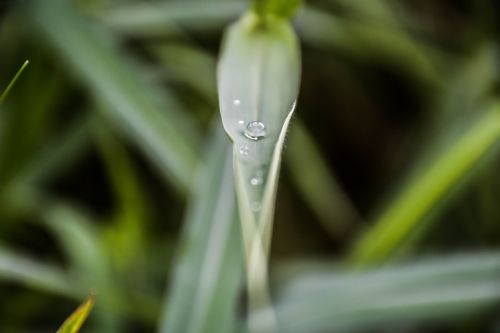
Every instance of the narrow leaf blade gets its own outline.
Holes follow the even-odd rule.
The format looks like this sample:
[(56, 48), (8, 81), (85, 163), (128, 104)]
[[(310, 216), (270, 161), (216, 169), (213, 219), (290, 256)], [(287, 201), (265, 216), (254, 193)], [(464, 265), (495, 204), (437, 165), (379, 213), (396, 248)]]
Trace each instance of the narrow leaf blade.
[(46, 263), (42, 263), (6, 248), (0, 246), (0, 280), (5, 280), (17, 282), (36, 289), (67, 297), (74, 297), (79, 294), (79, 290), (71, 280), (68, 274), (60, 268), (52, 264)]
[(212, 332), (234, 332), (236, 304), (241, 285), (242, 269), (242, 250), (237, 217), (230, 149), (230, 144), (219, 125), (213, 140), (207, 147), (205, 158), (199, 169), (196, 184), (192, 189), (193, 197), (186, 219), (183, 233), (179, 247), (179, 254), (165, 301), (163, 314), (160, 320), (160, 332), (187, 332), (191, 333)]
[(356, 266), (363, 266), (375, 264), (384, 260), (417, 228), (420, 221), (441, 202), (459, 185), (461, 181), (491, 150), (500, 139), (500, 105), (496, 104), (474, 124), (446, 151), (430, 165), (412, 185), (407, 188), (380, 218), (376, 222), (373, 228), (364, 235), (356, 245), (351, 253), (350, 262)]
[(84, 82), (103, 109), (106, 116), (122, 130), (151, 160), (158, 167), (159, 171), (181, 191), (185, 191), (190, 185), (192, 173), (197, 162), (196, 152), (199, 138), (198, 133), (185, 113), (178, 112), (179, 104), (165, 89), (159, 95), (157, 87), (146, 83), (134, 70), (130, 63), (123, 60), (115, 46), (115, 42), (105, 30), (91, 25), (69, 4), (64, 1), (56, 0), (50, 1), (34, 1), (29, 8), (31, 16), (47, 40), (64, 58)]
[(28, 65), (30, 61), (26, 60), (17, 72), (14, 77), (10, 82), (7, 87), (4, 91), (0, 96), (0, 106), (4, 101), (5, 99), (8, 95), (12, 88), (15, 84)]
[(360, 332), (402, 326), (406, 327), (437, 322), (442, 323), (456, 323), (481, 311), (497, 305), (500, 300), (500, 260), (497, 252), (475, 254), (459, 255), (430, 259), (416, 263), (408, 264), (365, 272), (347, 273), (332, 270), (321, 273), (312, 273), (292, 280), (278, 298), (276, 310), (280, 332), (342, 332), (351, 331)]
[(94, 295), (89, 295), (85, 301), (68, 317), (62, 325), (57, 331), (56, 333), (75, 333), (79, 332), (80, 328), (81, 328), (92, 309), (94, 304)]

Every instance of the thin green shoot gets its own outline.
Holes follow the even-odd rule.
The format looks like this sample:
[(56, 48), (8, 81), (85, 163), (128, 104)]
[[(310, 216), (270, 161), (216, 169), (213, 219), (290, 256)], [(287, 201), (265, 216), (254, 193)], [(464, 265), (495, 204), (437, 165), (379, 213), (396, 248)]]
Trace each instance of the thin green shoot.
[(94, 295), (90, 294), (84, 302), (68, 317), (62, 325), (57, 331), (56, 333), (77, 333), (80, 329), (84, 323), (86, 319), (90, 313), (94, 305)]
[(475, 124), (452, 146), (430, 165), (416, 181), (408, 187), (376, 222), (372, 230), (366, 233), (354, 248), (349, 259), (351, 264), (358, 267), (376, 264), (387, 260), (405, 240), (409, 237), (419, 224), (459, 183), (495, 145), (500, 139), (500, 105), (497, 104)]
[(14, 77), (10, 82), (7, 87), (1, 95), (0, 98), (0, 105), (3, 104), (4, 101), (19, 78), (26, 68), (28, 66), (29, 62), (30, 61), (26, 60), (17, 72)]

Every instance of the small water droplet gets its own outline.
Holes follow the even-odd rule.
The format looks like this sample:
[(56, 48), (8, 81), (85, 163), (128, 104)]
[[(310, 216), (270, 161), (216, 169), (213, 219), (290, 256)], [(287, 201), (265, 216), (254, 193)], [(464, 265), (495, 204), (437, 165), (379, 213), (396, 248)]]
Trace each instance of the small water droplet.
[(264, 138), (266, 134), (265, 127), (265, 125), (261, 122), (257, 121), (253, 121), (249, 123), (248, 124), (244, 133), (246, 137), (252, 140), (259, 140)]
[(235, 99), (233, 102), (233, 103), (235, 106), (239, 106), (241, 103), (242, 102), (238, 99)]
[(252, 177), (250, 181), (251, 185), (256, 186), (262, 185), (263, 183), (263, 179), (261, 175), (257, 174), (256, 176)]
[(251, 207), (252, 211), (257, 212), (259, 212), (260, 211), (262, 207), (260, 203), (258, 202), (253, 202), (251, 205)]
[(244, 120), (240, 120), (239, 119), (238, 124), (243, 125), (245, 123)]
[(248, 146), (244, 145), (239, 147), (239, 152), (241, 155), (248, 156), (250, 151), (250, 148)]

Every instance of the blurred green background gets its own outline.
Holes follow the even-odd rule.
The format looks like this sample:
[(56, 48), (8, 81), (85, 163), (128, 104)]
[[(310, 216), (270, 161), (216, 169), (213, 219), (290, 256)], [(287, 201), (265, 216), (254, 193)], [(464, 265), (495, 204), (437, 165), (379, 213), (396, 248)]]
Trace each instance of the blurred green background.
[[(53, 332), (90, 290), (96, 293), (96, 306), (83, 332), (173, 332), (232, 332), (244, 322), (244, 295), (240, 233), (231, 195), (221, 196), (222, 179), (232, 177), (224, 156), (229, 144), (219, 124), (215, 71), (223, 29), (241, 15), (249, 4), (241, 1), (193, 0), (6, 0), (0, 2), (0, 92), (6, 87), (26, 58), (31, 62), (0, 108), (0, 332)], [(276, 297), (278, 316), (299, 324), (282, 329), (286, 332), (500, 332), (500, 178), (499, 36), (500, 6), (495, 0), (390, 1), (376, 0), (309, 0), (299, 10), (292, 22), (302, 43), (302, 83), (296, 114), (287, 140), (278, 195), (270, 266), (272, 293)], [(230, 214), (222, 235), (211, 235), (217, 202)], [(207, 324), (188, 326), (191, 320)]]

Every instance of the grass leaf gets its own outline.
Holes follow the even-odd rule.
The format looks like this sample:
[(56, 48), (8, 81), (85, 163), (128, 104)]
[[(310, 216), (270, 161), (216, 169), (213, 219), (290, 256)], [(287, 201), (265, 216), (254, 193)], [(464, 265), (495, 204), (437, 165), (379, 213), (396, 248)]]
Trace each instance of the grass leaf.
[(186, 219), (183, 235), (179, 247), (179, 253), (160, 323), (160, 332), (234, 332), (237, 300), (241, 285), (242, 267), (241, 240), (238, 226), (236, 204), (234, 197), (234, 185), (230, 152), (230, 145), (220, 126), (217, 126), (216, 134), (207, 149), (204, 161), (199, 168), (196, 186), (192, 189), (193, 197)]
[(356, 266), (363, 266), (378, 263), (386, 259), (390, 253), (410, 236), (418, 226), (420, 221), (425, 217), (457, 187), (461, 182), (490, 151), (500, 139), (500, 105), (496, 104), (474, 124), (444, 152), (423, 171), (419, 177), (401, 193), (393, 204), (382, 215), (375, 223), (373, 228), (365, 234), (355, 246), (350, 256), (350, 262)]
[(296, 36), (286, 20), (278, 19), (268, 19), (264, 21), (250, 12), (229, 28), (226, 34), (218, 67), (218, 86), (220, 110), (224, 127), (233, 142), (234, 166), (238, 201), (247, 261), (247, 281), (250, 309), (265, 306), (269, 303), (267, 292), (267, 255), (270, 241), (282, 148), (286, 132), (293, 113), (298, 92), (300, 73), (300, 52)]
[(99, 238), (98, 229), (92, 224), (90, 219), (83, 213), (66, 204), (59, 202), (47, 203), (40, 213), (47, 227), (57, 238), (68, 257), (71, 266), (79, 280), (78, 282), (83, 285), (85, 289), (91, 289), (100, 294), (108, 292), (113, 283), (110, 278), (110, 267), (106, 253), (103, 248)]
[(26, 68), (28, 66), (29, 62), (30, 61), (26, 60), (17, 72), (14, 77), (10, 82), (7, 87), (4, 91), (0, 96), (0, 105), (3, 104), (3, 103), (5, 99), (8, 95), (10, 91), (15, 84), (18, 79), (23, 72)]
[(280, 294), (276, 309), (280, 332), (322, 332), (371, 331), (381, 328), (417, 325), (421, 323), (438, 322), (457, 322), (495, 305), (500, 301), (500, 261), (498, 253), (473, 254), (440, 258), (360, 273), (341, 273), (333, 271), (299, 277), (291, 281)]
[(244, 10), (247, 6), (245, 2), (236, 1), (232, 2), (201, 2), (197, 3), (189, 2), (177, 2), (141, 3), (125, 4), (111, 10), (104, 8), (99, 11), (98, 17), (110, 27), (129, 34), (141, 36), (156, 36), (175, 35), (179, 33), (179, 28), (175, 25), (177, 23), (205, 33), (212, 29), (220, 29), (231, 20), (237, 18)]
[(90, 313), (94, 304), (94, 295), (89, 295), (87, 299), (68, 317), (62, 325), (57, 331), (56, 333), (77, 333), (80, 329), (84, 323), (86, 319)]
[(30, 287), (59, 295), (72, 297), (80, 293), (74, 285), (65, 271), (58, 267), (48, 263), (42, 263), (3, 247), (0, 247), (0, 280), (16, 281)]
[(135, 142), (156, 165), (161, 173), (182, 191), (189, 187), (192, 173), (197, 162), (196, 152), (198, 143), (198, 133), (193, 127), (186, 115), (179, 112), (180, 106), (164, 89), (161, 94), (155, 94), (157, 88), (147, 84), (134, 73), (133, 66), (127, 65), (114, 47), (115, 44), (103, 30), (97, 29), (77, 14), (72, 6), (64, 1), (57, 0), (49, 2), (36, 0), (31, 7), (32, 14), (41, 30), (50, 42), (80, 76), (93, 94), (105, 107), (105, 115), (119, 125), (125, 135)]

